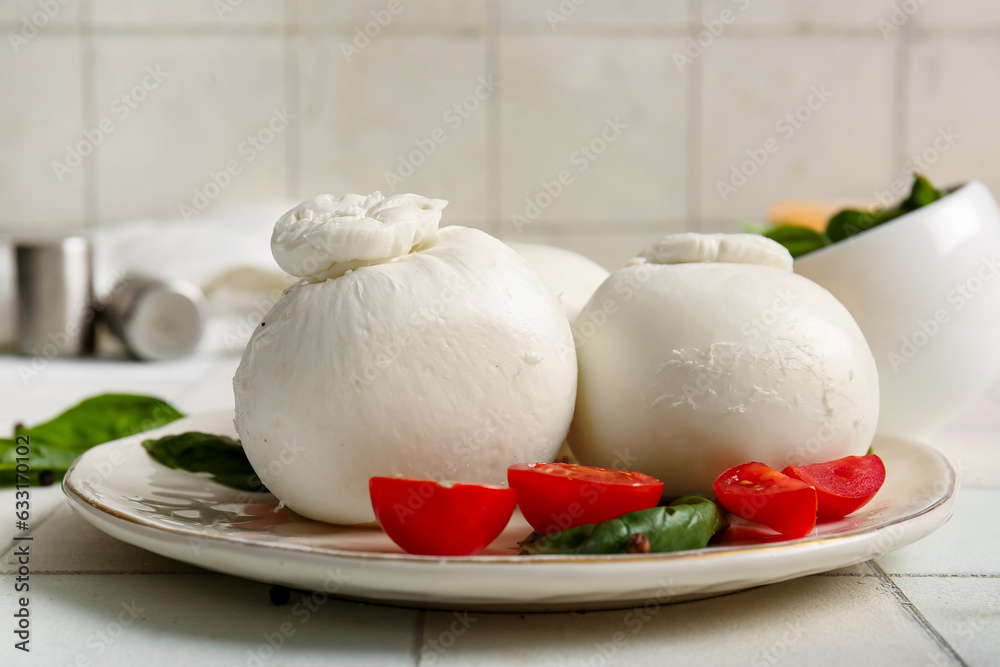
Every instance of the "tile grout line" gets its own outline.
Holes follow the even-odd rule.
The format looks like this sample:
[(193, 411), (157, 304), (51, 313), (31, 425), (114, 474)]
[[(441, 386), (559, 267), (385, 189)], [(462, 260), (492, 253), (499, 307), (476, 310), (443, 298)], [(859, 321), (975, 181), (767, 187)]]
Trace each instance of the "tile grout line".
[[(82, 131), (88, 131), (96, 126), (96, 94), (95, 55), (96, 45), (92, 27), (89, 3), (82, 3), (78, 23), (78, 34), (80, 53), (81, 81), (81, 115)], [(93, 154), (83, 170), (83, 194), (84, 226), (95, 227), (98, 223), (99, 213), (97, 205), (98, 193), (98, 156)]]
[[(687, 103), (686, 108), (688, 116), (686, 123), (688, 130), (686, 134), (685, 147), (688, 153), (685, 160), (687, 168), (686, 181), (686, 192), (688, 200), (685, 207), (688, 219), (687, 226), (695, 226), (688, 231), (700, 232), (702, 227), (700, 199), (701, 193), (701, 111), (702, 77), (701, 58), (692, 61), (686, 84)], [(688, 5), (689, 10), (687, 37), (695, 38), (702, 19), (701, 4), (700, 0), (689, 0)]]
[[(903, 29), (894, 52), (895, 66), (893, 88), (892, 121), (893, 122), (892, 149), (893, 159), (892, 172), (899, 168), (906, 161), (906, 149), (909, 126), (909, 114), (908, 110), (911, 45), (911, 32), (907, 24)], [(895, 173), (890, 173), (889, 178), (893, 178)]]
[(283, 31), (284, 51), (284, 90), (286, 107), (294, 110), (298, 122), (292, 123), (289, 129), (289, 137), (286, 147), (287, 172), (286, 181), (286, 195), (291, 199), (298, 199), (300, 195), (298, 185), (301, 181), (302, 164), (301, 159), (301, 127), (303, 122), (300, 90), (301, 86), (299, 77), (301, 65), (297, 48), (300, 44), (299, 6), (297, 0), (284, 0), (285, 22)]
[[(41, 519), (36, 522), (32, 523), (31, 529), (27, 532), (27, 536), (34, 538), (35, 532), (42, 526), (65, 505), (65, 501), (50, 509), (48, 513), (44, 514)], [(0, 552), (0, 561), (5, 561), (8, 555), (13, 553), (16, 546), (23, 540), (16, 540), (12, 538), (10, 546)], [(34, 545), (34, 539), (30, 540), (24, 540)]]
[(501, 135), (501, 114), (503, 90), (503, 78), (501, 70), (499, 23), (500, 0), (489, 0), (485, 38), (486, 42), (486, 56), (487, 76), (495, 75), (500, 82), (498, 89), (492, 94), (487, 109), (486, 188), (487, 208), (486, 223), (490, 234), (499, 238), (504, 234), (501, 211), (501, 171), (500, 167)]
[(413, 655), (413, 659), (412, 663), (413, 667), (419, 667), (422, 660), (422, 650), (424, 639), (427, 610), (421, 609), (417, 611), (417, 616), (414, 622), (412, 651)]
[(934, 642), (942, 652), (950, 657), (963, 667), (969, 667), (969, 665), (927, 619), (885, 571), (873, 561), (869, 561), (869, 565), (875, 573), (878, 579), (884, 584), (895, 599), (910, 616)]
[[(158, 23), (112, 24), (91, 23), (91, 31), (98, 36), (156, 36), (173, 37), (281, 35), (289, 25), (286, 21), (238, 24)], [(732, 38), (743, 39), (806, 38), (826, 37), (831, 38), (881, 38), (876, 28), (861, 27), (815, 26), (805, 29), (792, 26), (733, 26), (728, 33)], [(603, 36), (624, 38), (642, 36), (675, 38), (691, 36), (690, 25), (666, 25), (662, 26), (578, 24), (560, 28), (575, 35)], [(974, 39), (994, 39), (1000, 35), (1000, 26), (971, 26), (965, 27), (940, 26), (932, 28), (915, 27), (910, 31), (919, 38)], [(398, 26), (395, 32), (398, 36), (433, 35), (475, 36), (483, 34), (482, 28), (471, 25), (430, 24)], [(497, 33), (516, 35), (550, 34), (549, 26), (535, 23), (497, 23)], [(310, 24), (304, 31), (311, 35), (351, 34), (357, 24)], [(78, 30), (67, 23), (46, 26), (46, 34), (50, 36), (74, 36)], [(0, 20), (0, 32), (19, 30), (20, 24)]]

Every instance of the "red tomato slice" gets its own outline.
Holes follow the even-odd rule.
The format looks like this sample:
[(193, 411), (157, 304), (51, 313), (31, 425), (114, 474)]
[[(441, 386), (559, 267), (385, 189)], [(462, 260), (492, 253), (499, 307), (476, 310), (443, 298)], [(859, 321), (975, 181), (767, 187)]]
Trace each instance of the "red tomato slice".
[(370, 494), (375, 515), (383, 529), (396, 544), (411, 554), (443, 556), (462, 556), (477, 553), (496, 539), (510, 520), (516, 504), (516, 493), (514, 489), (497, 485), (447, 482), (401, 477), (371, 477), (369, 483)]
[(812, 486), (816, 490), (818, 497), (818, 516), (822, 519), (834, 519), (843, 517), (859, 509), (871, 501), (884, 483), (886, 473), (884, 464), (876, 454), (862, 456), (849, 456), (829, 462), (785, 467), (782, 473)]
[(652, 508), (659, 502), (664, 485), (661, 481), (641, 473), (563, 463), (526, 463), (508, 466), (508, 484), (517, 491), (517, 504), (527, 522), (538, 531), (545, 534), (585, 524), (595, 523), (615, 518), (625, 513)]
[(732, 513), (745, 519), (762, 524), (792, 538), (803, 537), (812, 531), (815, 526), (817, 515), (817, 494), (815, 489), (803, 482), (789, 477), (759, 462), (750, 462), (726, 470), (714, 481), (714, 491), (720, 503)]

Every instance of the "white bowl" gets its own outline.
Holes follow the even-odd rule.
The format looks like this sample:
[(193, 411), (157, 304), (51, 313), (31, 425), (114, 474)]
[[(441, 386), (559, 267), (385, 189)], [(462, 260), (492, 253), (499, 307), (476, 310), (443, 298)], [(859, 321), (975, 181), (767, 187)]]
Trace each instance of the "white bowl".
[(881, 410), (878, 431), (906, 437), (920, 437), (942, 425), (988, 389), (1000, 372), (1000, 212), (993, 194), (981, 182), (970, 182), (938, 201), (868, 231), (802, 257), (795, 261), (795, 271), (828, 289), (852, 313), (870, 344), (880, 375)]

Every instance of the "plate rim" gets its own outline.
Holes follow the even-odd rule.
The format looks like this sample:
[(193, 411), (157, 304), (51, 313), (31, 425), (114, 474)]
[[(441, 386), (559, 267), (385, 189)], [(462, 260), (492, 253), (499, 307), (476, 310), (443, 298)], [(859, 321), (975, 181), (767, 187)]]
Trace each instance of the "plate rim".
[[(66, 474), (61, 486), (72, 505), (85, 505), (96, 512), (93, 516), (101, 516), (150, 530), (153, 534), (166, 533), (175, 537), (217, 541), (221, 543), (270, 552), (274, 551), (334, 557), (360, 563), (375, 561), (402, 562), (420, 567), (421, 562), (436, 568), (446, 564), (483, 564), (528, 566), (636, 562), (654, 562), (675, 563), (741, 555), (751, 556), (769, 551), (812, 548), (825, 549), (836, 544), (846, 543), (920, 518), (954, 502), (959, 490), (956, 472), (948, 459), (936, 448), (918, 440), (880, 433), (875, 436), (919, 446), (943, 465), (948, 481), (946, 490), (932, 502), (916, 513), (830, 535), (811, 535), (796, 539), (745, 545), (726, 545), (674, 552), (642, 554), (596, 554), (518, 555), (423, 556), (405, 553), (370, 552), (327, 548), (320, 550), (308, 545), (291, 542), (262, 542), (241, 538), (237, 535), (205, 533), (151, 523), (101, 504), (77, 486), (74, 474), (81, 461), (101, 450), (129, 445), (163, 432), (171, 431), (184, 422), (232, 415), (232, 411), (222, 410), (187, 416), (154, 430), (129, 436), (93, 447), (75, 460)], [(216, 483), (206, 478), (208, 485)]]

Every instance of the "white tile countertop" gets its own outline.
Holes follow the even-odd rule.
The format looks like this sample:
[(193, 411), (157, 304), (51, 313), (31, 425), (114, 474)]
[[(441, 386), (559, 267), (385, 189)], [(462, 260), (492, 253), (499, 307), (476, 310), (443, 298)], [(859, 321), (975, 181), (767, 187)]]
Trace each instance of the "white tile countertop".
[[(706, 600), (635, 610), (577, 613), (525, 614), (419, 611), (293, 593), (289, 605), (271, 605), (267, 585), (199, 569), (119, 542), (85, 523), (68, 505), (58, 487), (32, 489), (30, 604), (31, 654), (14, 649), (17, 570), (13, 521), (0, 521), (0, 628), (2, 665), (414, 665), (502, 665), (521, 664), (614, 665), (692, 665), (869, 664), (919, 666), (1000, 664), (1000, 524), (992, 513), (1000, 503), (1000, 388), (995, 388), (957, 420), (928, 439), (950, 459), (962, 481), (955, 517), (934, 535), (886, 556), (853, 567)], [(23, 359), (0, 356), (0, 433), (7, 434), (17, 420), (31, 424), (48, 418), (88, 396), (109, 391), (145, 393), (160, 396), (190, 414), (232, 407), (231, 379), (237, 358), (203, 357), (157, 364), (100, 361), (51, 361), (27, 376)], [(0, 490), (0, 518), (14, 512), (14, 490)]]

